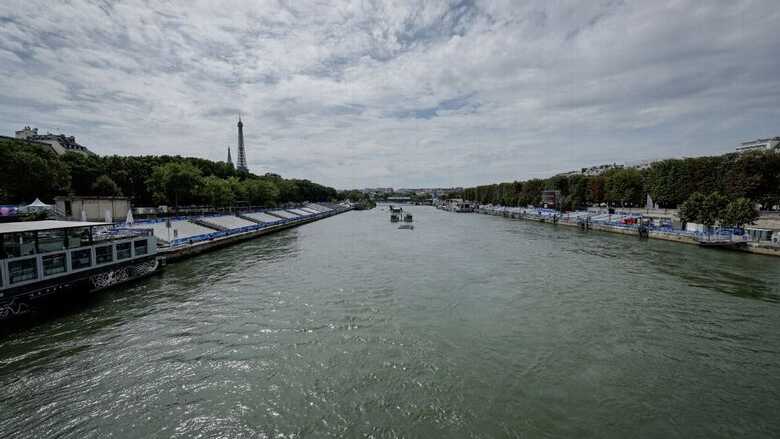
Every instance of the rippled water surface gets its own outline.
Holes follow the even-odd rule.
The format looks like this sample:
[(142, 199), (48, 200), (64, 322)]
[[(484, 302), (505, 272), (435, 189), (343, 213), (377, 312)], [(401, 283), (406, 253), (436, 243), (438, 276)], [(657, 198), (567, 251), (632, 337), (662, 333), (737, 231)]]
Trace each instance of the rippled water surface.
[(455, 214), (414, 206), (415, 230), (396, 230), (385, 211), (351, 212), (169, 266), (161, 276), (94, 296), (88, 303), (32, 326), (4, 334), (0, 342), (0, 437), (452, 437), (778, 437), (780, 425), (780, 260), (657, 241), (641, 242), (633, 238), (471, 214)]

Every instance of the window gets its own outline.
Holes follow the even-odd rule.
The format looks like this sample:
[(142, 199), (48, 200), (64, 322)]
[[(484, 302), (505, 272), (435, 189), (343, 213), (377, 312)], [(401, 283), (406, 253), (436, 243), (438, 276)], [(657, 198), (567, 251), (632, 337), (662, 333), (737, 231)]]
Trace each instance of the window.
[(12, 233), (3, 235), (3, 240), (2, 244), (5, 255), (9, 258), (24, 256), (35, 254), (35, 236), (34, 232), (23, 232), (21, 233)]
[(47, 253), (57, 251), (65, 250), (65, 230), (60, 229), (58, 230), (47, 230), (38, 232), (38, 251), (41, 253)]
[(11, 261), (8, 264), (9, 278), (10, 284), (13, 284), (36, 279), (37, 277), (37, 258), (29, 258), (21, 260)]
[(89, 267), (92, 265), (91, 260), (91, 248), (85, 248), (87, 249), (76, 250), (71, 252), (72, 264), (72, 269), (75, 270)]
[(108, 263), (113, 261), (112, 246), (107, 244), (106, 246), (95, 247), (96, 264), (101, 264)]
[(46, 255), (42, 257), (43, 267), (44, 276), (51, 276), (57, 274), (62, 273), (66, 271), (66, 256), (63, 252), (62, 254)]
[(139, 256), (144, 255), (148, 253), (148, 247), (147, 240), (138, 240), (134, 242), (135, 254), (137, 256)]
[(67, 230), (68, 238), (68, 248), (76, 248), (90, 245), (89, 230), (88, 228), (75, 228)]
[(117, 260), (127, 259), (131, 257), (131, 242), (126, 242), (124, 243), (120, 243), (116, 245)]

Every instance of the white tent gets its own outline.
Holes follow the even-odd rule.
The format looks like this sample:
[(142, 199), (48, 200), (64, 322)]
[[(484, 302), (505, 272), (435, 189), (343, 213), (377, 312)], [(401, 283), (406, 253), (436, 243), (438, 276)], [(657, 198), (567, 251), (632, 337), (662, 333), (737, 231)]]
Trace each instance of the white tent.
[(125, 223), (128, 225), (132, 225), (134, 223), (134, 219), (132, 213), (132, 209), (128, 209), (127, 215)]
[(35, 207), (46, 208), (50, 208), (53, 206), (42, 202), (40, 199), (36, 198), (34, 202), (29, 205), (25, 206), (26, 207)]
[(44, 203), (37, 198), (36, 198), (34, 202), (28, 205), (19, 208), (19, 211), (24, 212), (39, 212), (41, 211), (52, 210), (55, 206)]

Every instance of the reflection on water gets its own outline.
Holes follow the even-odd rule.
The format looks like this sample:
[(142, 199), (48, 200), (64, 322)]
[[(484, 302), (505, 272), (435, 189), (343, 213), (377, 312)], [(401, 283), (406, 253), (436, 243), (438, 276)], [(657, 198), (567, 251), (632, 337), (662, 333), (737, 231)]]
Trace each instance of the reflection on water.
[(5, 437), (248, 437), (395, 436), (418, 437), (693, 437), (774, 436), (780, 425), (773, 414), (780, 409), (780, 307), (780, 265), (772, 258), (719, 251), (479, 215), (449, 213), (414, 206), (415, 231), (397, 230), (381, 210), (348, 213), (169, 266), (161, 276), (98, 295), (38, 324), (6, 333), (0, 341), (0, 436)]

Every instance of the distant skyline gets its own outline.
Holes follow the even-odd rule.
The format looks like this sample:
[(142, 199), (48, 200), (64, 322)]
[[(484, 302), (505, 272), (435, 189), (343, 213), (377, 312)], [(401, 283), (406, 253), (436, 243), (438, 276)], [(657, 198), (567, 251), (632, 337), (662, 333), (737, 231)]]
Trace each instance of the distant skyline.
[(225, 161), (227, 144), (235, 150), (237, 113), (242, 113), (248, 168), (255, 173), (273, 172), (291, 178), (305, 178), (338, 188), (466, 186), (547, 176), (594, 165), (729, 152), (740, 142), (780, 134), (780, 48), (777, 25), (780, 15), (777, 1), (540, 1), (292, 1), (160, 2), (136, 0), (55, 2), (31, 0), (7, 0), (0, 3), (0, 134), (9, 135), (27, 125), (68, 134), (100, 155), (176, 154)]

